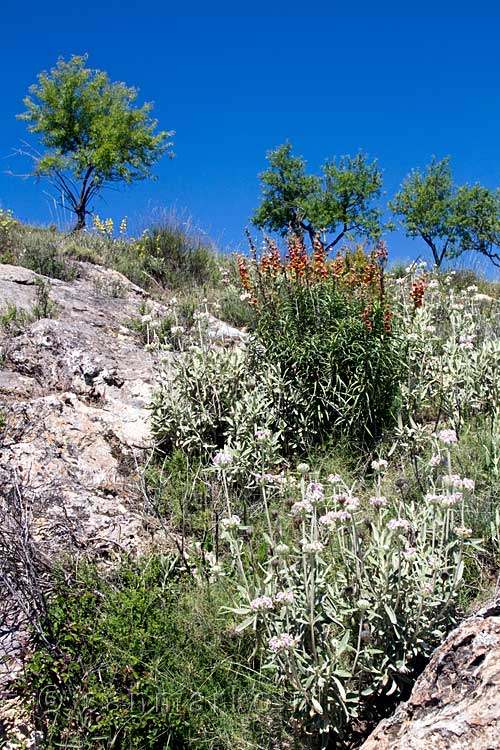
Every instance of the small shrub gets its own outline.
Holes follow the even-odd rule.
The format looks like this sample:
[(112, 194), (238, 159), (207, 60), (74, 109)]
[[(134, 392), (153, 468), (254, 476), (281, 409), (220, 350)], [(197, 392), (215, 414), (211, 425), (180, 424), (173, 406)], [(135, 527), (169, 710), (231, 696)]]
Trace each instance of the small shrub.
[(31, 233), (27, 232), (24, 239), (25, 245), (25, 249), (23, 255), (23, 265), (41, 275), (51, 278), (59, 279), (65, 281), (71, 281), (75, 279), (77, 275), (76, 267), (63, 256), (61, 249), (57, 242), (52, 238), (50, 233)]
[(48, 601), (44, 638), (35, 635), (35, 652), (27, 662), (21, 690), (33, 705), (33, 717), (45, 750), (65, 749), (92, 750), (232, 750), (269, 747), (266, 740), (272, 708), (265, 680), (244, 664), (250, 655), (249, 639), (235, 637), (229, 626), (218, 619), (217, 614), (223, 600), (220, 587), (212, 586), (208, 591), (186, 577), (171, 558), (153, 558), (140, 567), (123, 567), (107, 584), (95, 569), (80, 570), (77, 578), (68, 586), (68, 576), (60, 576)]
[[(200, 239), (190, 235), (182, 228), (173, 223), (154, 226), (143, 233), (141, 238), (131, 243), (127, 256), (123, 258), (123, 271), (127, 276), (135, 265), (142, 284), (153, 281), (163, 287), (174, 289), (199, 286), (212, 282), (218, 278), (218, 266), (214, 250), (204, 245)], [(120, 260), (117, 258), (117, 266), (120, 271)]]
[(4, 333), (9, 336), (17, 336), (24, 332), (26, 328), (32, 320), (31, 315), (25, 310), (14, 305), (10, 304), (4, 312), (0, 313), (0, 328), (3, 329)]
[(11, 210), (5, 210), (0, 208), (0, 263), (11, 264), (15, 264), (15, 259), (13, 233), (14, 228), (17, 226), (17, 222), (14, 218)]

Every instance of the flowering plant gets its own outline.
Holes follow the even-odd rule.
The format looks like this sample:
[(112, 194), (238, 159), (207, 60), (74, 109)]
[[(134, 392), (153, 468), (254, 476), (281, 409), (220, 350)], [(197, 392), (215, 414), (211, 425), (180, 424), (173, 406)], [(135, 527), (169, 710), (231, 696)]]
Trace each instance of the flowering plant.
[[(305, 730), (341, 736), (350, 722), (370, 716), (381, 696), (398, 697), (414, 675), (420, 659), (427, 658), (455, 620), (457, 594), (462, 580), (464, 548), (475, 543), (463, 519), (467, 499), (474, 491), (474, 481), (453, 474), (451, 432), (435, 438), (434, 449), (445, 472), (437, 474), (432, 466), (427, 472), (428, 490), (419, 498), (403, 498), (384, 486), (387, 463), (383, 458), (372, 462), (374, 477), (369, 499), (363, 500), (335, 474), (319, 483), (304, 464), (298, 467), (299, 477), (278, 489), (262, 484), (262, 499), (267, 521), (264, 537), (270, 552), (261, 563), (246, 564), (252, 558), (245, 529), (240, 519), (228, 514), (222, 533), (230, 549), (237, 581), (237, 603), (232, 611), (242, 617), (238, 630), (252, 631), (266, 667), (287, 692), (293, 712)], [(270, 507), (273, 492), (293, 493), (294, 485), (300, 492), (288, 502), (289, 515), (274, 515)]]
[(346, 434), (362, 443), (376, 440), (393, 420), (402, 365), (398, 333), (394, 329), (390, 299), (386, 293), (385, 276), (387, 249), (382, 242), (367, 254), (361, 250), (339, 252), (334, 260), (328, 260), (320, 242), (315, 242), (312, 253), (308, 253), (303, 238), (292, 233), (288, 238), (286, 255), (283, 259), (275, 243), (269, 239), (259, 257), (252, 242), (252, 259), (240, 259), (239, 267), (242, 286), (256, 317), (255, 343), (259, 346), (264, 360), (277, 366), (294, 391), (302, 396), (300, 408), (296, 410), (294, 401), (283, 415), (291, 443), (310, 444), (326, 441), (333, 433)]

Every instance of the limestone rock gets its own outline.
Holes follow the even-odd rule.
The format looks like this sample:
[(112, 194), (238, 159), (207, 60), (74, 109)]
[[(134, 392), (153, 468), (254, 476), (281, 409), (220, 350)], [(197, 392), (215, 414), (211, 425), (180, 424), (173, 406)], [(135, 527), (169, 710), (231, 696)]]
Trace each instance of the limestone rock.
[(359, 750), (498, 750), (500, 746), (500, 598), (457, 627), (437, 650), (415, 685), (410, 698), (406, 703), (400, 705), (393, 716), (382, 721)]

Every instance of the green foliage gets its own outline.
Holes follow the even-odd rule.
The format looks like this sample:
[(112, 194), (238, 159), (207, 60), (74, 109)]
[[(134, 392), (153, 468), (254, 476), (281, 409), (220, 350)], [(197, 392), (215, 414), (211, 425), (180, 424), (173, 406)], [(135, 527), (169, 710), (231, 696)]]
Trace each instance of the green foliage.
[(323, 253), (319, 248), (309, 257), (302, 241), (292, 235), (289, 239), (289, 261), (283, 263), (270, 242), (270, 252), (252, 265), (251, 279), (247, 281), (243, 270), (242, 281), (253, 301), (256, 320), (255, 338), (261, 350), (260, 356), (268, 365), (278, 369), (287, 384), (301, 399), (282, 404), (280, 415), (287, 441), (293, 444), (299, 441), (303, 449), (342, 436), (352, 439), (353, 446), (376, 442), (395, 419), (399, 384), (403, 367), (403, 353), (399, 337), (391, 324), (390, 302), (385, 293), (384, 280), (385, 246), (367, 256), (361, 251), (339, 255), (334, 263), (326, 264)]
[(22, 259), (24, 266), (43, 276), (68, 281), (74, 280), (77, 276), (77, 268), (63, 254), (56, 240), (49, 235), (37, 233), (30, 234), (29, 232), (24, 234), (26, 241)]
[(278, 371), (267, 364), (263, 366), (246, 351), (197, 347), (186, 352), (183, 357), (175, 362), (174, 372), (170, 364), (165, 374), (164, 385), (153, 397), (151, 426), (157, 449), (167, 454), (181, 449), (189, 455), (199, 457), (203, 463), (208, 463), (217, 451), (228, 448), (235, 454), (233, 473), (253, 485), (256, 477), (251, 475), (260, 463), (261, 451), (254, 438), (258, 429), (272, 429), (274, 434), (272, 455), (268, 465), (273, 465), (279, 458), (281, 450), (280, 411), (281, 397), (285, 389)]
[(155, 134), (157, 122), (150, 117), (153, 104), (147, 103), (141, 107), (133, 106), (139, 92), (123, 83), (112, 83), (105, 72), (85, 67), (88, 56), (75, 56), (67, 62), (60, 58), (52, 71), (39, 74), (38, 83), (30, 87), (30, 95), (25, 98), (26, 111), (18, 116), (28, 124), (28, 130), (38, 136), (45, 152), (40, 155), (33, 153), (34, 176), (47, 178), (60, 195), (64, 196), (63, 208), (69, 208), (77, 217), (76, 229), (84, 228), (91, 201), (106, 185), (119, 182), (129, 183), (152, 176), (151, 169), (158, 159), (172, 144), (168, 140), (173, 133), (164, 131)]
[(325, 249), (333, 248), (346, 234), (356, 237), (378, 237), (380, 233), (380, 210), (371, 204), (381, 196), (382, 176), (375, 162), (369, 163), (361, 152), (354, 157), (344, 156), (324, 163), (322, 176), (306, 175), (304, 158), (292, 156), (292, 145), (288, 142), (268, 154), (270, 168), (260, 175), (263, 196), (262, 203), (253, 215), (253, 223), (258, 227), (278, 232), (284, 236), (291, 230), (299, 234), (306, 232), (312, 241), (327, 233), (331, 236), (331, 240), (325, 243)]
[(12, 304), (9, 304), (5, 310), (0, 313), (0, 327), (8, 336), (17, 336), (24, 332), (26, 328), (32, 320), (31, 316), (27, 311)]
[(435, 264), (438, 268), (446, 259), (454, 258), (466, 251), (476, 251), (486, 256), (496, 265), (500, 264), (498, 249), (500, 241), (500, 190), (492, 191), (478, 184), (457, 187), (453, 181), (448, 157), (437, 162), (434, 157), (423, 174), (418, 169), (411, 172), (405, 179), (400, 190), (389, 205), (394, 214), (400, 217), (402, 225), (408, 236), (421, 238), (431, 250)]
[(15, 258), (13, 244), (13, 234), (12, 230), (17, 226), (17, 222), (14, 218), (11, 210), (5, 210), (0, 208), (0, 263), (12, 264), (15, 262)]
[(234, 636), (230, 623), (218, 620), (218, 611), (225, 600), (220, 587), (214, 585), (208, 590), (183, 575), (171, 558), (151, 558), (145, 565), (121, 569), (106, 583), (101, 573), (92, 568), (80, 569), (77, 578), (69, 586), (62, 574), (49, 599), (45, 631), (51, 635), (49, 641), (35, 635), (36, 652), (26, 665), (23, 693), (33, 699), (33, 712), (36, 729), (41, 733), (43, 749), (148, 750), (223, 750), (265, 747), (272, 711), (264, 680), (244, 663), (250, 654), (248, 639)]
[(140, 239), (132, 243), (131, 252), (136, 253), (143, 266), (142, 273), (164, 287), (175, 290), (184, 287), (192, 287), (204, 285), (217, 280), (219, 276), (217, 259), (214, 249), (203, 243), (201, 239), (172, 222), (167, 224), (157, 225), (143, 233)]

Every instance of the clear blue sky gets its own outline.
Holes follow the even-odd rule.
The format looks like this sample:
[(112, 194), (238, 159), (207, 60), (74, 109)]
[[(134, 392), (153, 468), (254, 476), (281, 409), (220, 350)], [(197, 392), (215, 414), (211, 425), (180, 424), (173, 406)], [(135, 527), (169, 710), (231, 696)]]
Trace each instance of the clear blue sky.
[[(85, 3), (3, 0), (1, 12), (2, 117), (0, 127), (0, 204), (28, 222), (50, 223), (55, 215), (40, 186), (4, 175), (4, 170), (22, 171), (25, 166), (11, 153), (26, 136), (25, 124), (14, 118), (23, 108), (22, 99), (39, 71), (51, 68), (59, 57), (88, 52), (90, 66), (106, 70), (111, 78), (139, 87), (141, 100), (153, 100), (161, 128), (175, 129), (175, 161), (164, 158), (155, 169), (159, 180), (140, 183), (119, 192), (110, 192), (94, 205), (101, 216), (137, 219), (159, 206), (188, 212), (197, 224), (224, 246), (244, 246), (243, 230), (259, 200), (258, 173), (265, 168), (265, 153), (288, 138), (316, 171), (326, 157), (364, 150), (384, 168), (386, 197), (391, 197), (411, 167), (426, 164), (431, 155), (450, 156), (457, 181), (480, 181), (491, 187), (500, 185), (500, 8), (495, 0), (468, 3), (422, 0), (418, 3), (373, 1), (309, 3), (258, 1), (242, 5), (222, 2), (173, 4), (157, 0), (142, 3), (89, 0)], [(392, 257), (407, 257), (418, 252), (420, 247), (395, 233), (388, 238)]]

